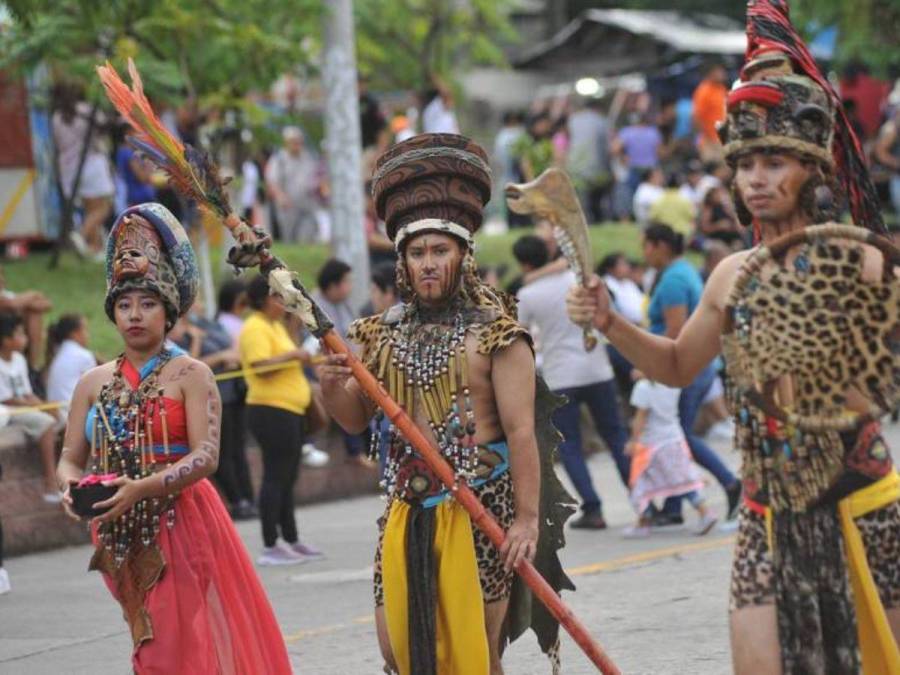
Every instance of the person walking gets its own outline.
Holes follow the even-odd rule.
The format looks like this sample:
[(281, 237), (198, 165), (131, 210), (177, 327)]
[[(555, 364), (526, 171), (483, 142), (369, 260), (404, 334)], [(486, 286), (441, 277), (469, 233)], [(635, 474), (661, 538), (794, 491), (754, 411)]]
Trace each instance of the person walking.
[[(583, 330), (571, 322), (565, 314), (565, 295), (575, 281), (574, 271), (566, 269), (542, 277), (520, 289), (518, 293), (520, 323), (527, 327), (536, 329), (538, 353), (542, 360), (541, 372), (552, 392), (567, 399), (553, 414), (553, 423), (563, 436), (559, 451), (563, 464), (581, 499), (581, 516), (570, 523), (575, 529), (606, 529), (606, 523), (602, 511), (602, 501), (594, 486), (583, 452), (580, 424), (580, 407), (586, 403), (597, 430), (612, 454), (622, 482), (628, 488), (629, 462), (624, 452), (628, 434), (621, 417), (613, 369), (603, 348), (588, 353), (583, 346)], [(547, 263), (547, 251), (542, 239), (528, 234), (514, 244), (513, 254), (525, 270), (538, 269)]]
[(103, 226), (112, 211), (115, 186), (110, 165), (101, 140), (101, 125), (106, 121), (101, 114), (94, 112), (95, 120), (91, 121), (92, 107), (81, 99), (79, 91), (71, 86), (61, 85), (56, 92), (56, 103), (57, 109), (52, 118), (52, 133), (57, 155), (58, 176), (62, 195), (74, 205), (80, 205), (84, 211), (81, 230), (72, 232), (73, 243), (83, 252), (89, 252), (103, 259)]
[(90, 370), (80, 379), (73, 396), (62, 454), (56, 473), (66, 514), (79, 521), (86, 511), (76, 506), (75, 494), (89, 486), (115, 488), (111, 498), (92, 499), (91, 527), (95, 549), (89, 568), (100, 571), (109, 590), (121, 606), (133, 645), (127, 650), (135, 674), (253, 673), (288, 674), (292, 669), (280, 628), (241, 540), (208, 477), (215, 471), (219, 454), (221, 408), (210, 368), (167, 343), (166, 336), (175, 321), (191, 307), (198, 287), (196, 259), (184, 228), (166, 208), (153, 202), (128, 209), (119, 216), (111, 231), (105, 310), (121, 338), (124, 351), (119, 358)]
[(698, 468), (692, 458), (679, 419), (680, 390), (642, 378), (634, 386), (630, 401), (635, 410), (631, 425), (633, 430), (625, 452), (631, 460), (630, 499), (638, 515), (638, 523), (622, 532), (625, 538), (642, 538), (651, 534), (653, 500), (675, 496), (686, 499), (697, 511), (699, 519), (694, 531), (698, 535), (706, 535), (717, 521), (702, 495), (703, 484)]
[(266, 186), (274, 202), (276, 215), (282, 237), (288, 241), (302, 243), (313, 243), (317, 240), (318, 232), (316, 213), (320, 184), (319, 164), (314, 156), (306, 149), (303, 133), (298, 127), (290, 126), (284, 128), (282, 134), (284, 146), (269, 159), (265, 174)]
[[(655, 223), (648, 227), (644, 234), (643, 247), (646, 263), (657, 270), (657, 278), (651, 291), (648, 312), (651, 333), (675, 339), (699, 304), (703, 289), (702, 280), (696, 268), (682, 256), (684, 248), (684, 237), (667, 225)], [(679, 401), (679, 411), (682, 427), (694, 458), (702, 467), (710, 471), (726, 492), (728, 503), (727, 519), (733, 519), (736, 515), (741, 493), (740, 482), (715, 453), (692, 429), (703, 401), (716, 377), (715, 365), (711, 363), (703, 368), (689, 385), (683, 388)], [(666, 502), (664, 509), (657, 520), (658, 524), (679, 524), (683, 522), (679, 498), (670, 498)]]
[[(789, 19), (786, 2), (754, 0), (747, 7), (747, 60), (742, 69), (742, 81), (728, 96), (724, 154), (735, 171), (734, 192), (742, 225), (754, 225), (759, 242), (769, 253), (780, 242), (797, 241), (776, 264), (762, 263), (762, 274), (752, 272), (762, 248), (731, 254), (714, 269), (695, 312), (680, 332), (665, 337), (647, 334), (619, 317), (597, 278), (569, 291), (569, 316), (580, 325), (590, 321), (649, 377), (672, 386), (682, 386), (698, 377), (727, 345), (731, 398), (745, 493), (733, 555), (729, 612), (734, 672), (740, 675), (763, 673), (900, 673), (900, 581), (896, 551), (900, 521), (900, 480), (874, 410), (897, 401), (884, 380), (897, 382), (896, 312), (900, 281), (897, 262), (866, 240), (824, 235), (823, 243), (804, 245), (802, 235), (812, 224), (834, 229), (840, 199), (828, 203), (810, 197), (824, 187), (846, 194), (855, 225), (870, 235), (887, 235), (859, 144), (832, 85), (818, 67)], [(821, 311), (808, 312), (803, 302), (827, 295)], [(762, 392), (769, 382), (776, 384), (774, 397)]]

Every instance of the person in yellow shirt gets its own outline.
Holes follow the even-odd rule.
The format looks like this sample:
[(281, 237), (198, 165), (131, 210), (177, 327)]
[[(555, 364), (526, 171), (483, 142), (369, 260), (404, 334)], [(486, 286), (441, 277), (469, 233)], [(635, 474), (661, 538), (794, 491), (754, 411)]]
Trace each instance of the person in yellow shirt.
[(692, 202), (680, 192), (678, 179), (675, 175), (668, 177), (666, 187), (651, 207), (649, 211), (649, 221), (666, 224), (689, 240), (694, 230), (696, 215), (696, 209)]
[[(264, 549), (257, 562), (261, 565), (278, 565), (297, 564), (322, 555), (316, 548), (300, 541), (294, 514), (293, 488), (297, 477), (306, 426), (305, 413), (311, 401), (311, 389), (302, 369), (302, 364), (309, 361), (309, 354), (294, 343), (284, 324), (285, 308), (277, 296), (269, 295), (268, 283), (264, 277), (258, 275), (249, 285), (247, 292), (249, 302), (254, 311), (245, 322), (239, 335), (239, 348), (242, 367), (246, 369), (276, 368), (245, 374), (248, 390), (246, 399), (248, 424), (261, 449), (263, 460), (263, 478), (259, 498), (259, 506), (264, 544)], [(283, 541), (279, 542), (279, 531)]]

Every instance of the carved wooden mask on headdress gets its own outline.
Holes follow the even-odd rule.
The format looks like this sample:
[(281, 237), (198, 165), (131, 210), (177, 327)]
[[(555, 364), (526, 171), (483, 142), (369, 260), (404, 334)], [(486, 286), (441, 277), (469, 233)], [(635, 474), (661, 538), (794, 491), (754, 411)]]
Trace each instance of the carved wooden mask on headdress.
[(141, 216), (136, 214), (131, 214), (124, 219), (122, 225), (118, 230), (115, 247), (116, 253), (113, 264), (113, 284), (117, 284), (126, 279), (141, 277), (157, 278), (161, 257), (161, 239), (159, 234), (151, 224)]
[(112, 320), (115, 298), (127, 291), (142, 289), (157, 293), (166, 306), (167, 316), (170, 323), (189, 310), (196, 296), (198, 285), (197, 266), (189, 238), (178, 220), (161, 204), (147, 203), (131, 207), (120, 215), (113, 227), (107, 247), (107, 282), (106, 313)]

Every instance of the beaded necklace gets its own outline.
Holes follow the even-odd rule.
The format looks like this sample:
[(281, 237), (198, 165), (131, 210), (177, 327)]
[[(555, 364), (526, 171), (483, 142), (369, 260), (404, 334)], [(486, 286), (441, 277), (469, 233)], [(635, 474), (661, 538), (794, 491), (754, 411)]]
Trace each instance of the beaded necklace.
[[(377, 361), (378, 379), (396, 401), (414, 416), (419, 404), (441, 452), (454, 468), (458, 478), (471, 478), (477, 466), (477, 457), (474, 439), (476, 427), (469, 386), (465, 337), (472, 320), (463, 297), (459, 296), (440, 309), (425, 308), (415, 303), (407, 304), (404, 314), (381, 349)], [(404, 464), (417, 454), (392, 424), (390, 430), (390, 453), (385, 469), (382, 485), (387, 491), (409, 496), (422, 494), (424, 486), (410, 483), (401, 470)], [(422, 480), (420, 474), (414, 474), (414, 479)]]
[[(159, 382), (159, 375), (172, 356), (170, 351), (164, 349), (141, 369), (141, 379), (136, 389), (132, 389), (121, 371), (126, 358), (122, 355), (118, 358), (112, 379), (103, 386), (94, 407), (98, 418), (91, 427), (91, 447), (92, 473), (98, 475), (111, 473), (137, 480), (151, 475), (154, 458), (154, 443), (160, 434), (167, 460), (170, 454), (163, 389)], [(127, 512), (114, 521), (101, 523), (98, 529), (99, 542), (113, 555), (117, 568), (125, 560), (131, 547), (139, 541), (145, 547), (149, 547), (155, 540), (160, 524), (160, 513), (167, 510), (167, 526), (171, 529), (174, 525), (174, 495), (164, 499), (156, 497), (139, 501)], [(154, 432), (153, 417), (158, 412), (161, 429)]]

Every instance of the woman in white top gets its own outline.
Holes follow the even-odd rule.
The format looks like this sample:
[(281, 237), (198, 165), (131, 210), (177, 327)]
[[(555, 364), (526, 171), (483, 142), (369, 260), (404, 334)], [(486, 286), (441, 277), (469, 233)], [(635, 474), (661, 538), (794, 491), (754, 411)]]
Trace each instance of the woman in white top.
[[(102, 148), (101, 129), (104, 119), (100, 113), (95, 111), (96, 118), (89, 138), (91, 106), (79, 98), (78, 92), (70, 86), (61, 86), (57, 91), (57, 109), (52, 118), (52, 132), (57, 154), (60, 184), (65, 198), (81, 204), (84, 211), (81, 236), (83, 240), (75, 245), (81, 247), (86, 243), (95, 254), (103, 254), (102, 226), (112, 210), (115, 187), (109, 160)], [(76, 180), (83, 150), (86, 143), (88, 147), (77, 186)]]

